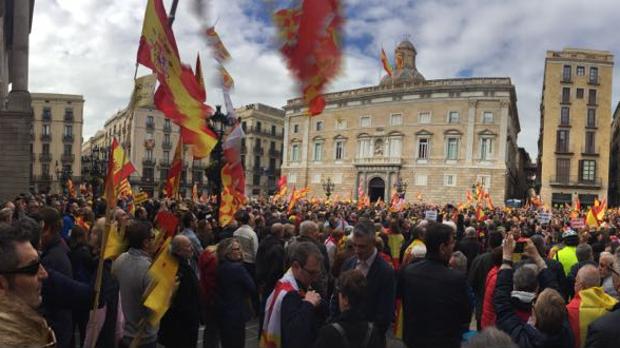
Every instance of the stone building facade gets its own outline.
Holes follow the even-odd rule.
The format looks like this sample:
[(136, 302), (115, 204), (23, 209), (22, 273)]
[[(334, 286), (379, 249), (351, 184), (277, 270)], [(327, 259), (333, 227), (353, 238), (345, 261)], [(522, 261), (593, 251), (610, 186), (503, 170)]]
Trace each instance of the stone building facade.
[(273, 195), (277, 189), (277, 180), (280, 176), (280, 169), (282, 162), (282, 154), (284, 134), (284, 110), (258, 103), (236, 109), (237, 116), (241, 119), (241, 123), (246, 136), (242, 141), (241, 159), (245, 170), (246, 196)]
[(34, 0), (0, 0), (0, 150), (0, 191), (0, 202), (10, 199), (21, 193), (26, 193), (30, 188), (30, 177), (29, 173), (32, 159), (32, 153), (30, 148), (31, 138), (30, 132), (33, 117), (30, 94), (28, 88), (29, 50), (29, 35), (32, 27)]
[(609, 184), (608, 196), (609, 206), (620, 207), (620, 102), (616, 105), (611, 126), (610, 155)]
[(287, 175), (289, 186), (310, 187), (314, 196), (323, 196), (322, 182), (329, 179), (335, 184), (335, 194), (356, 199), (359, 186), (374, 200), (378, 198), (389, 199), (398, 177), (408, 185), (406, 199), (413, 201), (419, 193), (425, 201), (439, 204), (464, 202), (466, 193), (477, 181), (486, 186), (495, 204), (502, 204), (507, 198), (521, 198), (524, 192), (519, 192), (518, 152), (517, 137), (520, 130), (515, 89), (509, 78), (467, 78), (427, 80), (417, 70), (415, 63), (417, 52), (412, 43), (406, 40), (395, 49), (397, 65), (393, 77), (385, 76), (380, 85), (326, 94), (326, 107), (323, 113), (310, 118), (302, 99), (289, 100), (285, 107), (283, 175)]
[(576, 195), (584, 206), (592, 205), (595, 198), (602, 199), (606, 198), (608, 193), (611, 110), (611, 99), (613, 72), (613, 56), (610, 52), (585, 49), (565, 49), (561, 51), (548, 51), (545, 62), (545, 68), (541, 106), (541, 121), (539, 143), (539, 166), (540, 194), (544, 203), (554, 206), (562, 206), (566, 203), (571, 204)]
[(67, 179), (71, 178), (77, 185), (81, 180), (81, 155), (84, 100), (81, 95), (73, 95), (42, 93), (32, 93), (32, 106), (34, 118), (32, 130), (32, 162), (31, 166), (32, 188), (35, 192), (58, 192)]

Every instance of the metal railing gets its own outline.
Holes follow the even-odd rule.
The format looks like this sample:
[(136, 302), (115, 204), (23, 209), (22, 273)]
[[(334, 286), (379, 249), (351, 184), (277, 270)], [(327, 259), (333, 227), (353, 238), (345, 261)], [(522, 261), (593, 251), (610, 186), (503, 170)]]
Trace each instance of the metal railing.
[(564, 176), (554, 176), (550, 178), (550, 185), (553, 186), (576, 187), (598, 187), (602, 186), (602, 179), (599, 177), (586, 178), (577, 176), (567, 176), (569, 175)]
[(402, 165), (404, 160), (400, 157), (359, 157), (354, 159), (354, 164), (357, 165)]

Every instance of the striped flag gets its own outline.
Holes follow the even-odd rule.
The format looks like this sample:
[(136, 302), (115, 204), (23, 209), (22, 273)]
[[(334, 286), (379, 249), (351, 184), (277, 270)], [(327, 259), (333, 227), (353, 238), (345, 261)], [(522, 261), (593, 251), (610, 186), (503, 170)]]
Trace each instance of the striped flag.
[(216, 61), (221, 64), (229, 60), (231, 56), (220, 38), (214, 27), (213, 26), (206, 29), (205, 33), (207, 40), (207, 42), (212, 51), (213, 56)]
[(381, 48), (381, 50), (380, 59), (384, 69), (388, 75), (388, 76), (392, 77), (393, 73), (393, 69), (383, 48)]
[(571, 331), (575, 334), (575, 347), (584, 347), (588, 326), (595, 320), (611, 311), (618, 302), (616, 299), (610, 296), (600, 287), (594, 287), (579, 291), (566, 307), (567, 308), (569, 323), (571, 327)]

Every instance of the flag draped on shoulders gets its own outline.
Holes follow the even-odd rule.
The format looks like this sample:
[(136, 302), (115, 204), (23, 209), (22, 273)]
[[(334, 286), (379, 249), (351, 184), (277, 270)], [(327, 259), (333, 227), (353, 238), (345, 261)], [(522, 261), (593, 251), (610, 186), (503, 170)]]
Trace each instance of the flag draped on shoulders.
[(207, 105), (203, 103), (204, 91), (191, 68), (181, 63), (175, 39), (164, 8), (162, 0), (148, 0), (137, 59), (138, 63), (152, 69), (157, 75), (159, 83), (154, 100), (156, 107), (181, 127), (181, 133), (185, 143), (193, 145), (192, 149), (195, 157), (200, 158), (206, 157), (217, 144), (217, 136), (206, 124), (205, 119), (212, 114), (213, 110)]
[(273, 291), (268, 297), (265, 308), (265, 315), (263, 323), (263, 327), (259, 345), (260, 348), (280, 348), (282, 345), (281, 340), (282, 336), (281, 329), (281, 313), (283, 298), (289, 293), (293, 291), (300, 291), (291, 269), (290, 268), (277, 283)]
[(569, 321), (573, 333), (577, 333), (575, 339), (576, 343), (575, 347), (584, 347), (587, 334), (587, 328), (592, 322), (612, 309), (618, 302), (616, 299), (610, 296), (600, 287), (592, 287), (578, 292), (571, 302), (567, 306)]
[(155, 260), (149, 269), (148, 273), (152, 280), (151, 288), (144, 302), (144, 306), (152, 310), (148, 320), (152, 326), (156, 326), (169, 308), (172, 297), (177, 286), (176, 281), (176, 275), (179, 267), (177, 259), (170, 253), (170, 248), (171, 238), (167, 238), (163, 244), (160, 252)]
[(325, 100), (321, 95), (327, 83), (338, 73), (341, 63), (342, 52), (340, 42), (343, 24), (340, 0), (304, 0), (299, 6), (278, 10), (273, 16), (281, 42), (281, 51), (290, 69), (300, 84), (304, 100), (309, 108), (309, 113), (314, 116), (320, 114), (325, 106)]

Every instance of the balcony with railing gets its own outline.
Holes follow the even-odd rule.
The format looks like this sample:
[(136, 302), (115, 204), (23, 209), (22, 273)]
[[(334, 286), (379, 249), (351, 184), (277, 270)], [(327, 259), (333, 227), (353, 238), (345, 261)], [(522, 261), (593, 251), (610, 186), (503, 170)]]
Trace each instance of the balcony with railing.
[(590, 76), (588, 79), (588, 84), (593, 85), (599, 85), (599, 79), (598, 75), (594, 76)]
[(172, 149), (172, 143), (169, 141), (164, 141), (162, 144), (162, 148), (165, 150), (169, 150)]
[(358, 157), (354, 159), (354, 165), (359, 166), (383, 166), (387, 165), (396, 166), (403, 166), (403, 159), (400, 157), (384, 157), (380, 156), (378, 157)]
[(146, 122), (146, 129), (151, 131), (155, 129), (155, 123), (153, 122)]
[(50, 142), (51, 140), (51, 134), (41, 134), (41, 141), (46, 142)]
[(51, 162), (52, 158), (51, 154), (49, 153), (43, 153), (39, 154), (39, 161), (42, 162)]
[(253, 149), (253, 154), (256, 155), (264, 155), (264, 148), (259, 146), (254, 146)]
[(588, 188), (600, 188), (602, 185), (602, 179), (599, 177), (593, 177), (587, 178), (575, 176), (562, 176), (557, 176), (551, 177), (549, 185), (557, 187)]
[(247, 128), (243, 131), (247, 134), (252, 134), (262, 136), (277, 138), (283, 138), (283, 134), (282, 131), (277, 131), (273, 132), (269, 129), (259, 128), (252, 126), (254, 127), (245, 127)]
[(63, 142), (68, 143), (73, 143), (74, 139), (73, 134), (64, 134), (63, 137)]
[(272, 157), (281, 157), (281, 152), (275, 149), (269, 149), (269, 155)]
[(64, 163), (72, 163), (75, 159), (75, 155), (73, 154), (62, 154), (61, 157), (61, 161)]
[(151, 158), (144, 158), (142, 161), (143, 166), (154, 167), (156, 164), (156, 160)]
[(571, 145), (564, 143), (560, 143), (562, 144), (556, 144), (555, 150), (555, 154), (558, 154), (571, 155), (574, 153)]
[(66, 111), (64, 115), (64, 121), (67, 122), (73, 122), (74, 120), (74, 116), (73, 111)]
[(164, 124), (163, 131), (166, 132), (171, 132), (172, 130), (171, 124)]
[(600, 152), (600, 148), (597, 146), (582, 146), (581, 150), (581, 154), (583, 155), (592, 156), (599, 156)]

